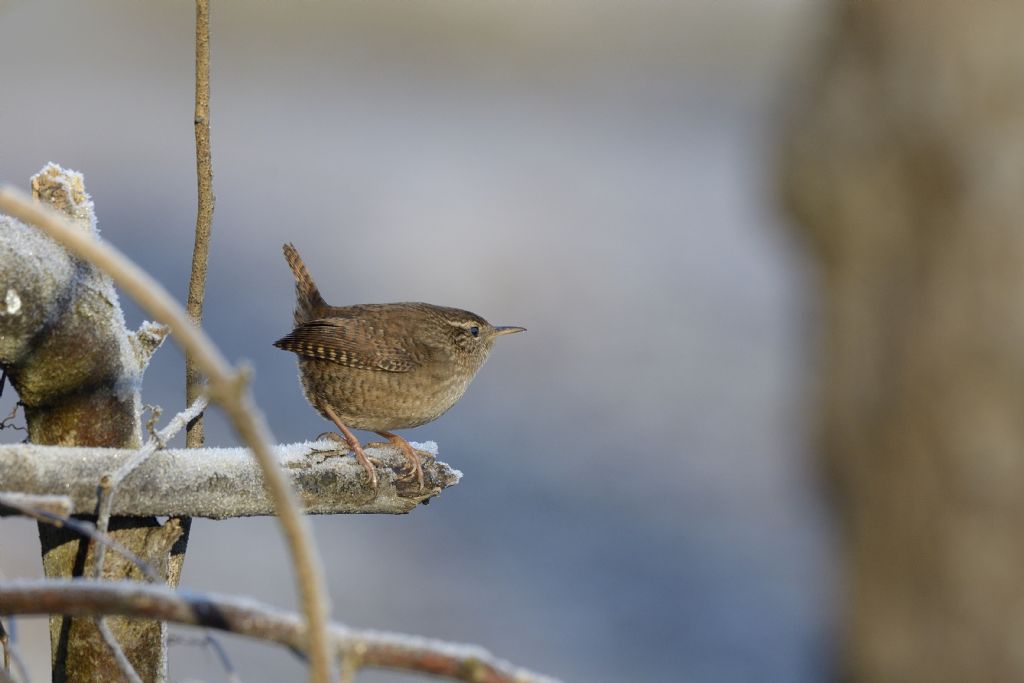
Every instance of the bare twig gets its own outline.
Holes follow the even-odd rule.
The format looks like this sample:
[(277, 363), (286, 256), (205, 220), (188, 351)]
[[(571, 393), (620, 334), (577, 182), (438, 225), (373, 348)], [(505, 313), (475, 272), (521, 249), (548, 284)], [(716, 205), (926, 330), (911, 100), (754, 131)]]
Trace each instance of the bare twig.
[(157, 423), (163, 411), (162, 407), (158, 405), (145, 404), (143, 407), (144, 412), (149, 412), (150, 416), (147, 420), (145, 425), (146, 433), (154, 440), (157, 436), (156, 423)]
[(217, 639), (208, 633), (204, 633), (202, 637), (198, 638), (189, 638), (183, 635), (178, 634), (174, 634), (168, 637), (168, 643), (172, 645), (177, 644), (200, 647), (205, 649), (209, 649), (213, 651), (224, 670), (228, 683), (241, 683), (241, 679), (237, 672), (226, 651)]
[[(20, 491), (0, 491), (0, 514), (6, 514), (8, 509), (31, 517), (38, 512), (45, 512), (64, 517), (69, 517), (74, 511), (74, 505), (72, 500), (68, 495), (52, 494), (37, 494)], [(25, 509), (31, 512), (26, 514)]]
[(103, 640), (110, 650), (119, 668), (125, 679), (130, 683), (142, 683), (142, 680), (128, 659), (113, 633), (111, 631), (103, 616), (99, 616), (95, 618), (96, 626)]
[[(103, 534), (107, 533), (115, 493), (125, 478), (152, 456), (157, 450), (165, 447), (167, 442), (171, 439), (187, 424), (204, 410), (208, 402), (205, 396), (200, 396), (193, 404), (173, 418), (164, 429), (158, 432), (133, 456), (111, 473), (104, 474), (100, 479), (99, 492), (98, 514), (96, 526), (98, 531)], [(101, 544), (96, 550), (93, 560), (93, 568), (92, 575), (97, 578), (102, 576), (105, 546)], [(158, 416), (160, 412), (154, 411), (154, 417)]]
[[(205, 627), (278, 643), (302, 651), (307, 649), (306, 629), (297, 615), (280, 611), (252, 600), (212, 594), (178, 593), (162, 585), (131, 582), (52, 580), (16, 580), (0, 583), (0, 611), (13, 614), (121, 615)], [(355, 652), (362, 668), (385, 668), (438, 676), (476, 683), (556, 683), (555, 679), (521, 669), (498, 659), (482, 648), (393, 633), (354, 630), (332, 623), (329, 632), (329, 651), (339, 656)]]
[(329, 656), (326, 631), (330, 602), (324, 583), (323, 568), (318, 551), (313, 542), (309, 522), (300, 513), (294, 495), (274, 458), (269, 445), (273, 441), (262, 415), (254, 405), (246, 388), (244, 374), (235, 373), (225, 358), (202, 331), (191, 323), (183, 310), (160, 284), (113, 247), (78, 229), (56, 211), (33, 202), (16, 188), (0, 186), (0, 210), (36, 226), (77, 256), (90, 262), (105, 272), (152, 316), (169, 327), (177, 343), (194, 354), (198, 366), (209, 378), (209, 395), (230, 417), (238, 434), (251, 449), (259, 464), (275, 504), (296, 572), (295, 578), (310, 632), (311, 679), (319, 683), (328, 683), (332, 666)]
[[(22, 425), (17, 425), (13, 424), (14, 419), (21, 404), (16, 402), (12, 408), (11, 412), (2, 420), (0, 420), (0, 431), (7, 429), (12, 429), (20, 431), (27, 431), (27, 427)], [(4, 371), (4, 377), (6, 377), (6, 371)], [(2, 388), (0, 388), (0, 393), (2, 393)]]
[[(16, 636), (15, 627), (15, 621), (12, 617), (8, 622), (9, 631), (5, 629), (3, 623), (0, 621), (0, 644), (3, 648), (3, 665), (0, 669), (0, 683), (14, 682), (28, 683), (29, 679), (27, 670), (15, 645)], [(12, 674), (12, 668), (18, 674), (16, 679)]]
[[(67, 514), (54, 513), (48, 509), (35, 508), (24, 502), (32, 497), (21, 494), (0, 493), (0, 506), (16, 509), (24, 515), (59, 528), (67, 528), (97, 543), (99, 548), (109, 547), (120, 554), (134, 564), (150, 581), (161, 582), (162, 578), (152, 567), (124, 545), (112, 538), (108, 534), (100, 532), (89, 522), (71, 517)], [(53, 501), (57, 496), (45, 496), (45, 500)], [(70, 508), (70, 500), (66, 506)]]
[(0, 648), (3, 648), (2, 669), (6, 671), (10, 668), (9, 637), (7, 632), (3, 624), (2, 620), (0, 620)]
[[(110, 515), (226, 518), (274, 514), (275, 504), (259, 466), (248, 449), (240, 448), (159, 449), (121, 482), (116, 495), (109, 502)], [(380, 483), (377, 492), (370, 491), (362, 468), (334, 442), (320, 442), (275, 446), (271, 454), (277, 466), (283, 468), (305, 511), (310, 514), (406, 514), (458, 481), (460, 474), (444, 462), (424, 457), (425, 488), (399, 478), (406, 462), (402, 453), (391, 445), (369, 446), (366, 451), (377, 463)], [(3, 486), (35, 496), (60, 494), (78, 512), (99, 510), (101, 492), (96, 484), (106, 473), (113, 472), (138, 455), (138, 449), (74, 448), (28, 444), (0, 444), (0, 480)], [(0, 506), (0, 515), (13, 514)]]

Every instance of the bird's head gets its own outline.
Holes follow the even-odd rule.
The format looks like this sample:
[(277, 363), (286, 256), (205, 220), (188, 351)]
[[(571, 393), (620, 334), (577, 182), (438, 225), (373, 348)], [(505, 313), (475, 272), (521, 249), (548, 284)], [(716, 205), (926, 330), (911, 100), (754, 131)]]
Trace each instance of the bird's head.
[(524, 327), (512, 326), (494, 326), (479, 316), (470, 312), (454, 309), (448, 309), (444, 315), (444, 321), (449, 327), (453, 348), (458, 356), (469, 359), (475, 359), (481, 365), (489, 353), (496, 338), (500, 336), (526, 331)]

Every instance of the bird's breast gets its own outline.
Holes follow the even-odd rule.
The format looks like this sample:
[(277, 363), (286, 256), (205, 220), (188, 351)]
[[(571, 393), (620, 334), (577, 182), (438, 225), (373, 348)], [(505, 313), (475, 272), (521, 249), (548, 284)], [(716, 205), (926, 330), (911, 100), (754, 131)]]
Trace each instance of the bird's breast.
[(349, 367), (323, 360), (299, 358), (300, 376), (307, 399), (323, 413), (323, 404), (327, 403), (349, 427), (374, 431), (388, 431), (418, 426), (438, 418), (461, 398), (473, 377), (438, 363), (416, 368), (408, 372), (395, 372)]

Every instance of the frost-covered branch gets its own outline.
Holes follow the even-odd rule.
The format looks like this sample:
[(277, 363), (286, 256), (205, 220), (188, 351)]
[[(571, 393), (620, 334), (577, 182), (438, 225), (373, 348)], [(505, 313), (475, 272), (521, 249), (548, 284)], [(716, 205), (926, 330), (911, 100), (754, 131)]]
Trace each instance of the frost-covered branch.
[[(246, 448), (207, 448), (203, 449), (169, 449), (156, 451), (121, 481), (111, 511), (113, 515), (223, 518), (275, 514), (275, 507), (261, 471)], [(274, 461), (286, 472), (303, 508), (310, 514), (368, 513), (403, 514), (460, 480), (460, 473), (446, 464), (427, 457), (424, 462), (425, 488), (422, 492), (415, 483), (398, 479), (406, 464), (404, 456), (392, 446), (367, 447), (367, 454), (378, 462), (379, 489), (376, 495), (367, 487), (365, 473), (353, 457), (331, 440), (274, 447)], [(76, 513), (95, 513), (97, 506), (98, 483), (104, 474), (116, 470), (139, 454), (131, 449), (87, 449), (17, 444), (0, 446), (0, 479), (5, 487), (36, 496), (67, 495)], [(437, 452), (435, 443), (415, 446), (428, 452)]]
[[(159, 585), (103, 581), (19, 580), (0, 583), (0, 612), (17, 615), (59, 613), (81, 616), (120, 615), (215, 629), (277, 643), (303, 651), (307, 649), (304, 626), (299, 617), (253, 601), (214, 594), (180, 593)], [(521, 669), (496, 658), (483, 648), (394, 633), (356, 630), (331, 623), (328, 633), (330, 646), (335, 655), (355, 658), (361, 668), (385, 668), (427, 674), (475, 683), (558, 683), (555, 679)]]

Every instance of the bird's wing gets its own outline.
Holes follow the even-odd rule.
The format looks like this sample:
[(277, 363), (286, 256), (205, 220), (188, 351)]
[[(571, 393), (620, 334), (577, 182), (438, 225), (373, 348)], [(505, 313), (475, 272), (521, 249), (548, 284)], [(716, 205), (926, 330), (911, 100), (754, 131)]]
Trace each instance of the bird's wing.
[(425, 349), (413, 339), (387, 339), (380, 328), (362, 319), (333, 317), (309, 321), (298, 325), (291, 333), (274, 343), (276, 347), (293, 352), (301, 356), (335, 362), (349, 367), (397, 372), (409, 372), (421, 364)]

